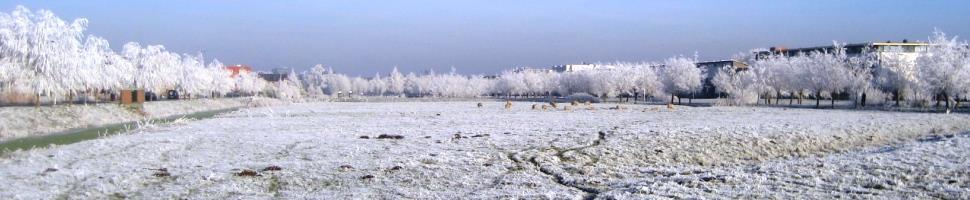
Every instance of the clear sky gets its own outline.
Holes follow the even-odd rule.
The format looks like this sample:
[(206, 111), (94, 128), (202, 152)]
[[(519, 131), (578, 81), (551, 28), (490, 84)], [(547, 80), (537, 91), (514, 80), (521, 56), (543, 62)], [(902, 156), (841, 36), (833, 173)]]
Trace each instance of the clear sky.
[(970, 1), (843, 1), (839, 0), (809, 1), (514, 1), (212, 1), (186, 0), (154, 1), (35, 1), (1, 0), (0, 9), (7, 13), (19, 4), (34, 10), (47, 9), (66, 19), (85, 17), (90, 20), (88, 33), (107, 38), (116, 50), (129, 40), (145, 44), (162, 44), (172, 51), (186, 53), (205, 52), (207, 58), (218, 58), (226, 64), (244, 63), (265, 70), (277, 67), (289, 67), (302, 71), (318, 63), (332, 67), (339, 72), (358, 75), (371, 75), (376, 72), (386, 72), (396, 65), (403, 71), (420, 71), (431, 68), (443, 72), (454, 66), (461, 73), (494, 73), (514, 67), (545, 67), (558, 64), (605, 61), (656, 61), (675, 55), (692, 55), (697, 51), (701, 60), (726, 59), (739, 52), (778, 45), (790, 47), (827, 45), (832, 41), (853, 42), (896, 40), (925, 40), (936, 27), (950, 34), (970, 37)]

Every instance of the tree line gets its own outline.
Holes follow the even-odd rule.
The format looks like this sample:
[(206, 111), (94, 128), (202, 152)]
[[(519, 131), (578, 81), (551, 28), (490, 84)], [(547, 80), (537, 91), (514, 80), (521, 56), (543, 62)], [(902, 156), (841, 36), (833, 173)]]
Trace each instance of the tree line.
[(970, 93), (970, 51), (966, 42), (937, 31), (929, 39), (926, 49), (912, 59), (866, 50), (859, 54), (848, 54), (843, 44), (837, 43), (829, 50), (801, 53), (794, 55), (744, 53), (734, 57), (748, 66), (732, 66), (710, 69), (697, 67), (697, 56), (674, 56), (658, 62), (615, 62), (597, 63), (598, 69), (564, 72), (545, 70), (507, 70), (492, 76), (458, 74), (455, 69), (445, 73), (402, 73), (395, 68), (387, 74), (376, 74), (370, 77), (352, 76), (338, 73), (320, 64), (300, 73), (291, 72), (288, 79), (276, 82), (265, 81), (252, 72), (232, 76), (216, 58), (207, 63), (201, 55), (169, 52), (163, 45), (143, 45), (133, 42), (125, 44), (119, 52), (114, 52), (104, 38), (84, 33), (88, 20), (78, 19), (68, 22), (45, 10), (35, 11), (19, 6), (10, 13), (0, 13), (0, 95), (43, 97), (53, 101), (74, 101), (79, 96), (102, 96), (126, 89), (139, 89), (159, 93), (175, 89), (186, 96), (216, 97), (228, 94), (255, 95), (263, 94), (283, 98), (299, 98), (305, 96), (352, 96), (456, 97), (539, 98), (583, 93), (603, 98), (621, 97), (675, 102), (684, 97), (689, 99), (709, 82), (722, 97), (721, 103), (729, 105), (778, 104), (785, 98), (790, 103), (814, 98), (817, 107), (825, 99), (831, 100), (832, 106), (837, 98), (852, 100), (857, 107), (869, 104), (889, 104), (903, 106), (928, 106), (935, 102), (948, 108), (957, 107)]
[(854, 107), (874, 104), (925, 107), (935, 103), (946, 108), (958, 107), (970, 95), (970, 50), (966, 41), (960, 41), (937, 30), (929, 39), (924, 51), (908, 52), (916, 56), (902, 56), (902, 52), (882, 51), (862, 49), (860, 53), (847, 54), (845, 44), (834, 42), (832, 48), (817, 51), (793, 54), (768, 54), (748, 53), (736, 55), (734, 59), (748, 64), (744, 66), (727, 66), (709, 69), (697, 67), (697, 57), (675, 56), (660, 62), (621, 62), (597, 63), (598, 69), (569, 72), (556, 72), (549, 70), (508, 70), (490, 78), (479, 75), (465, 76), (454, 72), (439, 74), (432, 72), (419, 75), (412, 73), (403, 75), (395, 69), (386, 76), (376, 75), (370, 78), (351, 78), (319, 65), (301, 75), (310, 95), (333, 95), (337, 93), (378, 96), (482, 97), (486, 96), (510, 98), (523, 97), (563, 96), (578, 93), (584, 93), (603, 98), (628, 97), (665, 101), (664, 97), (668, 97), (672, 103), (679, 97), (689, 98), (702, 89), (707, 80), (721, 97), (719, 103), (725, 105), (780, 104), (784, 97), (788, 104), (801, 103), (805, 99), (814, 99), (816, 107), (821, 107), (821, 100), (829, 100), (833, 108), (837, 99), (852, 100)]
[(88, 21), (82, 18), (68, 22), (56, 16), (53, 12), (45, 10), (32, 11), (20, 5), (9, 13), (0, 13), (0, 94), (5, 97), (0, 102), (7, 101), (12, 97), (30, 96), (38, 104), (42, 96), (55, 104), (59, 101), (73, 101), (81, 96), (104, 97), (124, 89), (143, 89), (149, 92), (161, 93), (170, 90), (178, 90), (185, 96), (220, 96), (231, 92), (256, 93), (267, 85), (254, 74), (241, 74), (233, 77), (216, 58), (206, 64), (201, 55), (181, 54), (168, 51), (161, 45), (150, 45), (144, 46), (133, 42), (125, 44), (120, 52), (113, 51), (105, 38), (84, 34)]

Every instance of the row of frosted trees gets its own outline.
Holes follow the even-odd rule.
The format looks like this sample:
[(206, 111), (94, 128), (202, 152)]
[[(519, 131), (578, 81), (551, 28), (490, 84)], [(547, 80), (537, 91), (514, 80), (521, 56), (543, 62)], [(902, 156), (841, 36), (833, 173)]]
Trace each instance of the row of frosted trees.
[(395, 67), (389, 75), (382, 77), (379, 73), (368, 79), (360, 77), (352, 78), (343, 74), (334, 73), (332, 69), (325, 68), (321, 65), (316, 65), (308, 71), (303, 73), (300, 77), (308, 95), (312, 96), (325, 95), (335, 96), (346, 95), (388, 96), (429, 97), (479, 97), (489, 95), (489, 90), (494, 81), (481, 76), (468, 76), (458, 74), (454, 71), (444, 74), (438, 74), (431, 71), (422, 75), (418, 75), (412, 72), (405, 75), (399, 72)]
[(874, 103), (899, 106), (904, 105), (925, 107), (933, 104), (947, 108), (957, 107), (970, 93), (970, 50), (966, 42), (958, 42), (956, 37), (948, 38), (944, 33), (937, 31), (930, 39), (925, 51), (920, 53), (914, 58), (899, 55), (892, 52), (874, 53), (865, 49), (863, 54), (848, 56), (843, 47), (837, 43), (831, 51), (792, 55), (770, 55), (760, 58), (751, 57), (745, 58), (750, 65), (745, 68), (724, 68), (717, 73), (712, 81), (717, 90), (726, 94), (730, 104), (739, 105), (760, 103), (779, 104), (782, 98), (788, 98), (788, 104), (810, 97), (815, 99), (815, 106), (819, 108), (821, 99), (829, 99), (834, 108), (836, 97), (852, 100), (854, 106), (864, 106)]
[(62, 20), (53, 13), (46, 10), (32, 11), (19, 5), (15, 10), (9, 13), (0, 13), (0, 95), (4, 96), (4, 101), (10, 101), (10, 97), (30, 97), (36, 104), (43, 98), (56, 104), (59, 101), (74, 101), (78, 99), (103, 98), (124, 89), (143, 89), (148, 92), (161, 93), (170, 90), (177, 90), (184, 96), (218, 96), (234, 91), (253, 94), (266, 85), (252, 73), (231, 77), (218, 60), (206, 64), (201, 55), (181, 54), (170, 52), (160, 45), (143, 46), (137, 43), (126, 43), (120, 53), (113, 51), (105, 38), (84, 34), (88, 21), (84, 19), (77, 19), (70, 22)]
[[(32, 96), (38, 101), (43, 97), (52, 101), (73, 101), (79, 97), (102, 96), (126, 89), (142, 89), (159, 94), (172, 89), (189, 96), (218, 96), (233, 92), (247, 94), (270, 93), (278, 97), (295, 98), (304, 95), (349, 95), (430, 97), (538, 97), (584, 93), (606, 98), (623, 97), (664, 99), (669, 96), (672, 102), (678, 97), (691, 97), (702, 88), (705, 71), (696, 66), (696, 57), (673, 57), (660, 62), (617, 62), (596, 64), (604, 69), (569, 72), (554, 72), (530, 70), (511, 70), (492, 77), (456, 74), (454, 69), (448, 73), (401, 73), (396, 69), (384, 76), (378, 74), (370, 78), (350, 77), (319, 65), (297, 76), (300, 81), (285, 81), (269, 84), (250, 72), (232, 77), (217, 60), (207, 64), (201, 55), (171, 53), (160, 45), (125, 44), (120, 52), (114, 52), (104, 38), (83, 34), (88, 20), (80, 19), (68, 22), (45, 10), (33, 12), (23, 7), (18, 7), (10, 13), (0, 13), (0, 96)], [(930, 39), (930, 45), (914, 59), (870, 53), (850, 57), (838, 44), (831, 51), (792, 55), (763, 55), (759, 57), (748, 55), (735, 58), (749, 64), (746, 68), (724, 68), (717, 71), (711, 82), (728, 104), (741, 105), (763, 102), (777, 104), (785, 97), (791, 104), (804, 98), (815, 99), (817, 107), (822, 99), (850, 99), (857, 105), (891, 102), (896, 105), (926, 106), (934, 102), (949, 107), (956, 106), (970, 94), (970, 52), (966, 44), (937, 31)]]
[(358, 77), (352, 78), (319, 65), (302, 74), (301, 77), (309, 95), (333, 95), (350, 94), (376, 96), (443, 97), (479, 97), (490, 96), (510, 98), (521, 97), (544, 97), (552, 95), (563, 96), (578, 93), (586, 93), (605, 98), (622, 97), (644, 98), (671, 95), (672, 100), (677, 95), (689, 95), (700, 90), (702, 86), (703, 71), (695, 65), (697, 59), (686, 57), (672, 57), (661, 63), (646, 63), (618, 62), (597, 64), (601, 66), (609, 66), (610, 70), (593, 70), (561, 73), (546, 71), (524, 70), (514, 70), (506, 71), (495, 77), (487, 77), (479, 75), (468, 76), (455, 73), (454, 69), (449, 73), (438, 74), (432, 71), (419, 75), (414, 73), (402, 74), (396, 68), (386, 76), (377, 75), (368, 79)]
[[(769, 55), (747, 54), (735, 57), (749, 65), (741, 67), (727, 66), (712, 72), (713, 76), (709, 81), (722, 98), (719, 102), (726, 105), (781, 104), (784, 97), (788, 104), (801, 103), (805, 99), (813, 99), (818, 108), (824, 98), (834, 107), (836, 99), (851, 100), (856, 107), (868, 104), (927, 106), (934, 103), (949, 108), (957, 106), (970, 95), (970, 49), (967, 44), (937, 31), (930, 39), (925, 51), (918, 52), (914, 58), (890, 52), (861, 50), (865, 53), (849, 55), (843, 45), (836, 43), (830, 50), (793, 55)], [(411, 73), (404, 75), (395, 69), (387, 76), (376, 75), (371, 78), (349, 77), (319, 65), (301, 75), (309, 95), (325, 95), (348, 94), (377, 96), (446, 97), (476, 97), (491, 96), (508, 98), (523, 97), (539, 97), (585, 93), (604, 98), (624, 97), (662, 99), (669, 97), (672, 103), (682, 97), (689, 98), (702, 89), (707, 72), (696, 65), (697, 58), (678, 56), (659, 62), (623, 62), (599, 63), (602, 69), (568, 72), (555, 72), (536, 70), (511, 70), (494, 77), (468, 76), (451, 73), (437, 74), (433, 72), (418, 75)]]

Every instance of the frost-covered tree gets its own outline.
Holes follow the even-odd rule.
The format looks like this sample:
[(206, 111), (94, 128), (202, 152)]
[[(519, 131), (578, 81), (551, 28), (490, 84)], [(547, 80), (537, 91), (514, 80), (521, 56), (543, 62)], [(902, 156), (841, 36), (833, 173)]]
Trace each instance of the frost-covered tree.
[(405, 86), (405, 81), (403, 76), (398, 70), (395, 66), (389, 75), (388, 79), (386, 80), (387, 86), (385, 91), (391, 94), (396, 95), (403, 95)]
[(655, 68), (653, 67), (658, 65), (645, 63), (641, 63), (637, 66), (633, 70), (634, 79), (637, 80), (634, 93), (638, 92), (644, 95), (643, 96), (645, 100), (647, 96), (652, 97), (660, 97), (663, 95), (662, 88), (664, 88), (663, 83), (657, 73)]
[(865, 106), (868, 99), (872, 96), (883, 96), (883, 93), (874, 88), (874, 68), (878, 62), (878, 59), (874, 53), (867, 53), (871, 51), (867, 48), (862, 50), (862, 52), (867, 52), (854, 57), (849, 58), (846, 62), (846, 70), (849, 74), (846, 74), (847, 82), (847, 91), (853, 99), (854, 105), (857, 106)]
[(804, 69), (802, 76), (807, 78), (806, 83), (815, 94), (816, 102), (816, 107), (820, 107), (820, 100), (823, 98), (830, 98), (832, 103), (831, 106), (834, 107), (834, 95), (841, 92), (844, 92), (848, 85), (849, 75), (848, 67), (845, 61), (847, 60), (843, 44), (835, 43), (833, 50), (829, 51), (817, 52), (810, 53), (809, 55), (796, 58), (803, 58), (797, 60)]
[(221, 96), (233, 91), (234, 87), (234, 81), (231, 72), (227, 71), (224, 64), (217, 59), (215, 59), (209, 63), (205, 70), (212, 78), (209, 87), (209, 92), (211, 92), (213, 96)]
[(524, 80), (524, 75), (521, 73), (517, 73), (513, 71), (506, 71), (501, 74), (495, 86), (496, 92), (505, 95), (506, 97), (517, 96), (523, 94), (527, 91), (527, 86)]
[(340, 74), (329, 74), (325, 80), (327, 86), (325, 89), (325, 93), (332, 95), (337, 95), (342, 96), (347, 94), (352, 91), (352, 85), (350, 79), (346, 75)]
[(351, 85), (352, 85), (351, 89), (348, 93), (358, 95), (363, 95), (364, 93), (370, 89), (369, 81), (361, 77), (354, 77), (351, 81)]
[(0, 14), (0, 55), (7, 67), (18, 68), (3, 71), (11, 75), (4, 75), (9, 82), (4, 84), (9, 91), (26, 94), (35, 94), (39, 104), (39, 98), (45, 95), (51, 97), (56, 104), (57, 97), (80, 89), (84, 77), (73, 71), (84, 62), (80, 62), (82, 45), (83, 32), (88, 22), (86, 19), (77, 19), (71, 22), (66, 22), (47, 10), (41, 10), (35, 13), (22, 6), (18, 6), (13, 12)]
[(321, 64), (317, 64), (308, 71), (303, 73), (302, 79), (309, 95), (313, 96), (324, 95), (324, 88), (327, 88), (326, 81), (326, 77), (329, 73), (327, 69)]
[(376, 73), (373, 78), (369, 81), (370, 88), (369, 89), (371, 95), (374, 95), (381, 96), (385, 94), (388, 86), (384, 79), (381, 77), (379, 73)]
[(123, 46), (122, 51), (114, 52), (105, 38), (84, 34), (88, 21), (82, 18), (70, 22), (60, 19), (50, 11), (44, 10), (34, 12), (20, 6), (9, 13), (0, 13), (0, 66), (0, 95), (32, 95), (36, 103), (40, 104), (41, 96), (55, 102), (64, 99), (73, 101), (79, 97), (85, 100), (92, 95), (96, 96), (111, 94), (123, 89), (145, 89), (146, 91), (160, 93), (169, 90), (178, 90), (188, 96), (215, 96), (232, 91), (234, 80), (221, 64), (207, 66), (200, 56), (184, 55), (167, 51), (162, 45), (153, 45), (143, 46), (137, 43), (129, 43)]
[(235, 79), (235, 84), (237, 92), (242, 94), (253, 95), (259, 95), (260, 93), (268, 84), (266, 81), (259, 77), (254, 73), (243, 73), (238, 75)]
[(918, 91), (927, 96), (938, 96), (946, 102), (945, 109), (950, 109), (952, 99), (954, 95), (959, 95), (967, 90), (965, 87), (970, 77), (966, 76), (968, 68), (967, 61), (970, 57), (970, 53), (967, 42), (958, 42), (956, 37), (949, 38), (942, 32), (936, 31), (930, 39), (927, 51), (917, 58), (917, 76), (918, 80), (917, 85)]
[(892, 93), (893, 100), (896, 102), (896, 106), (900, 106), (900, 101), (904, 100), (907, 96), (912, 96), (915, 85), (918, 81), (915, 60), (909, 60), (902, 56), (885, 56), (880, 58), (880, 62), (875, 69), (875, 82), (880, 86), (877, 88), (887, 92)]
[(758, 100), (759, 88), (757, 79), (754, 72), (732, 66), (725, 66), (718, 71), (712, 79), (712, 83), (715, 87), (717, 92), (724, 93), (727, 95), (727, 105), (745, 105), (754, 103)]
[(660, 73), (663, 78), (661, 80), (663, 81), (664, 91), (671, 95), (671, 102), (672, 104), (678, 94), (689, 94), (691, 95), (702, 87), (702, 81), (703, 71), (696, 66), (696, 58), (691, 58), (680, 56), (665, 59), (664, 65), (660, 69)]

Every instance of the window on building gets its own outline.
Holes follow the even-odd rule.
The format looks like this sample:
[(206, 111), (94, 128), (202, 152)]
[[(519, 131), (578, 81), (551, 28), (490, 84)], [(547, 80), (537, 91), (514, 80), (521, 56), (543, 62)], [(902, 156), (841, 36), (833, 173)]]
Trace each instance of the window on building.
[(880, 46), (879, 49), (879, 51), (884, 52), (905, 52), (905, 49), (901, 46)]
[(906, 52), (910, 52), (908, 53), (916, 52), (916, 46), (904, 46), (905, 53)]
[(927, 51), (927, 47), (925, 46), (915, 46), (915, 52), (923, 52)]

